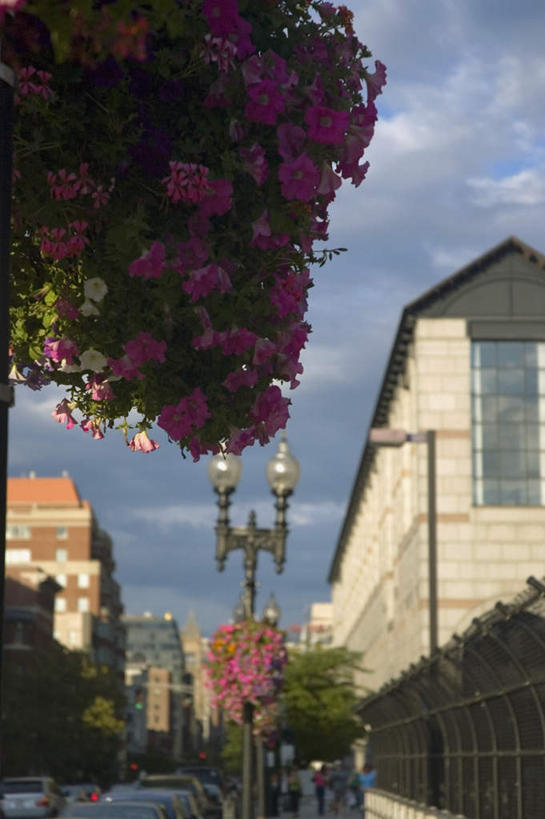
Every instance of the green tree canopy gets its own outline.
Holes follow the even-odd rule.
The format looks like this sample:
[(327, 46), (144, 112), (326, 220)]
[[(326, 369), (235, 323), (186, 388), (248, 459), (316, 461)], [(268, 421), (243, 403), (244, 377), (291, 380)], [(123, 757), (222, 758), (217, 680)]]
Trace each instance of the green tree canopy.
[(85, 779), (107, 784), (117, 777), (117, 758), (123, 726), (123, 685), (114, 673), (106, 667), (93, 665), (84, 654), (69, 651), (58, 644), (53, 651), (38, 651), (23, 663), (13, 656), (6, 665), (4, 693), (5, 700), (3, 726), (4, 746), (6, 750), (4, 773), (11, 775), (23, 775), (46, 771), (64, 781)]
[(356, 712), (356, 706), (363, 692), (358, 692), (354, 684), (354, 670), (361, 670), (361, 655), (343, 647), (325, 648), (319, 646), (311, 650), (291, 652), (286, 670), (283, 698), (286, 721), (293, 733), (298, 759), (331, 761), (346, 755), (353, 741), (364, 734), (363, 726)]

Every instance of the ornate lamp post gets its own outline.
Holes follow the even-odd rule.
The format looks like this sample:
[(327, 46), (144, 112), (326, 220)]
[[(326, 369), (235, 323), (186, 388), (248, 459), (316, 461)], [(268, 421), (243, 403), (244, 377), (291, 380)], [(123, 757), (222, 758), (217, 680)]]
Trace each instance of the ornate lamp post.
[[(259, 549), (271, 552), (275, 561), (277, 573), (282, 573), (285, 557), (285, 548), (288, 531), (287, 518), (288, 498), (293, 492), (299, 480), (300, 468), (297, 460), (291, 455), (287, 441), (284, 436), (279, 444), (277, 453), (266, 465), (266, 476), (275, 499), (276, 517), (274, 527), (270, 529), (258, 528), (255, 510), (250, 511), (247, 527), (231, 527), (229, 517), (230, 497), (237, 487), (242, 471), (242, 465), (238, 456), (217, 454), (209, 462), (208, 475), (217, 497), (219, 511), (216, 528), (216, 558), (219, 572), (223, 570), (228, 553), (240, 548), (244, 553), (244, 575), (242, 601), (245, 619), (254, 619), (256, 582), (255, 577)], [(252, 819), (251, 787), (252, 783), (252, 745), (253, 705), (248, 702), (244, 704), (243, 721), (243, 774), (242, 819)], [(274, 608), (268, 602), (266, 610)]]

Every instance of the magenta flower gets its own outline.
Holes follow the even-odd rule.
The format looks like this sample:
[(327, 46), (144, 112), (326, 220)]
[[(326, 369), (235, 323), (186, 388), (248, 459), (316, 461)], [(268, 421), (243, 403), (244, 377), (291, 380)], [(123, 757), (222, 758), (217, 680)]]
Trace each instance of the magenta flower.
[(227, 390), (233, 393), (243, 386), (253, 388), (257, 382), (258, 378), (258, 375), (256, 371), (251, 369), (240, 369), (228, 374), (223, 384)]
[(164, 406), (157, 420), (157, 424), (164, 429), (172, 440), (177, 441), (185, 438), (204, 425), (206, 419), (210, 417), (205, 395), (200, 388), (196, 388), (190, 395), (181, 399), (177, 405), (168, 405)]
[(241, 355), (249, 349), (253, 347), (257, 339), (257, 335), (251, 331), (242, 328), (231, 330), (217, 334), (217, 341), (220, 345), (225, 355)]
[(107, 363), (111, 367), (113, 375), (129, 380), (136, 379), (141, 380), (145, 377), (127, 354), (121, 358), (116, 360), (116, 359), (109, 358)]
[(245, 114), (250, 120), (271, 125), (275, 124), (279, 113), (284, 109), (285, 105), (284, 100), (279, 92), (279, 86), (277, 82), (266, 79), (259, 83), (251, 86), (247, 90), (249, 101), (246, 105)]
[(258, 397), (250, 413), (250, 415), (254, 420), (258, 426), (257, 431), (260, 442), (266, 443), (269, 437), (273, 436), (279, 429), (284, 428), (290, 416), (288, 408), (290, 403), (289, 399), (283, 397), (280, 389), (277, 385), (272, 385)]
[(140, 277), (144, 279), (159, 278), (165, 270), (165, 247), (160, 241), (156, 241), (151, 245), (150, 249), (139, 258), (133, 261), (129, 267), (129, 275), (132, 277)]
[(264, 183), (268, 175), (268, 168), (265, 151), (262, 147), (255, 143), (249, 148), (239, 148), (240, 155), (243, 160), (245, 170), (253, 177), (257, 185), (260, 186)]
[(196, 301), (200, 298), (207, 296), (211, 291), (216, 290), (223, 293), (230, 291), (232, 288), (232, 284), (228, 274), (223, 268), (215, 264), (211, 264), (193, 271), (189, 275), (189, 279), (182, 284), (183, 289), (191, 298), (192, 302)]
[(321, 105), (308, 107), (305, 113), (305, 121), (308, 127), (308, 138), (318, 143), (325, 144), (339, 145), (343, 143), (344, 139), (344, 135), (348, 127), (350, 119), (350, 114), (346, 111), (337, 111)]
[(69, 301), (63, 298), (59, 297), (56, 303), (56, 308), (59, 315), (71, 320), (78, 318), (79, 313), (78, 309)]
[(73, 364), (74, 359), (79, 353), (76, 343), (66, 338), (57, 339), (52, 337), (47, 337), (44, 344), (43, 354), (55, 362), (62, 362), (64, 359), (68, 365)]
[(237, 0), (204, 0), (202, 7), (202, 13), (206, 18), (213, 34), (219, 37), (223, 37), (231, 32), (236, 31), (239, 17)]
[(322, 170), (320, 178), (320, 182), (317, 191), (320, 194), (328, 195), (331, 194), (341, 186), (342, 182), (341, 178), (335, 173), (329, 164), (324, 162), (322, 166)]
[(103, 376), (98, 375), (94, 375), (90, 377), (86, 386), (86, 390), (92, 390), (92, 399), (96, 401), (109, 400), (115, 398), (114, 393), (110, 385), (107, 380), (104, 380)]
[(252, 239), (249, 246), (257, 247), (264, 250), (269, 249), (275, 249), (283, 246), (287, 244), (290, 238), (288, 234), (279, 234), (273, 237), (269, 221), (268, 210), (265, 210), (257, 220), (252, 223)]
[(366, 73), (365, 78), (367, 86), (368, 102), (372, 102), (381, 93), (383, 88), (386, 83), (386, 66), (377, 59), (375, 62), (375, 73), (373, 74)]
[(157, 450), (159, 446), (158, 442), (148, 437), (146, 430), (142, 430), (134, 436), (128, 444), (129, 448), (133, 451), (140, 451), (146, 453)]
[(67, 399), (63, 399), (51, 413), (52, 416), (58, 423), (65, 424), (67, 429), (71, 429), (78, 424), (71, 414), (71, 408)]
[(99, 422), (95, 419), (91, 418), (87, 418), (82, 421), (80, 425), (82, 429), (85, 433), (91, 432), (92, 438), (96, 440), (101, 440), (105, 437), (101, 430)]
[(207, 167), (191, 163), (184, 163), (177, 161), (169, 161), (170, 174), (162, 180), (167, 189), (167, 195), (174, 204), (180, 201), (191, 203), (199, 203), (205, 196), (209, 188), (208, 175), (209, 171)]
[(153, 339), (150, 333), (145, 332), (141, 332), (135, 339), (127, 342), (123, 348), (135, 366), (139, 366), (147, 361), (153, 360), (162, 363), (165, 361), (166, 342)]
[(297, 157), (302, 151), (306, 137), (304, 129), (291, 123), (283, 123), (277, 127), (278, 147), (278, 152), (283, 159), (291, 161)]
[(303, 273), (299, 274), (293, 271), (289, 271), (284, 275), (275, 275), (275, 285), (271, 292), (271, 301), (276, 308), (280, 318), (283, 318), (290, 314), (294, 314), (298, 318), (302, 318), (307, 309), (306, 292), (311, 283), (308, 268)]
[(219, 179), (211, 182), (204, 198), (201, 202), (199, 208), (199, 215), (202, 217), (208, 217), (212, 215), (222, 215), (230, 210), (232, 206), (232, 196), (233, 190), (231, 182), (226, 179)]
[(284, 197), (290, 200), (295, 199), (305, 201), (311, 200), (315, 195), (320, 179), (320, 175), (318, 170), (313, 162), (306, 153), (302, 153), (301, 155), (291, 162), (285, 162), (280, 165), (278, 175), (281, 182), (281, 190)]

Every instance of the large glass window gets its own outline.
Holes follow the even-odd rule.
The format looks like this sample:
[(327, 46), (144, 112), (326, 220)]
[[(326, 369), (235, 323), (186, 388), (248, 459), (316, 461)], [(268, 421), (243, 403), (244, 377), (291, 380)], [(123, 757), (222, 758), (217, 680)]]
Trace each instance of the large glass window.
[(472, 347), (473, 482), (474, 503), (478, 505), (545, 505), (545, 342), (525, 341), (474, 341)]

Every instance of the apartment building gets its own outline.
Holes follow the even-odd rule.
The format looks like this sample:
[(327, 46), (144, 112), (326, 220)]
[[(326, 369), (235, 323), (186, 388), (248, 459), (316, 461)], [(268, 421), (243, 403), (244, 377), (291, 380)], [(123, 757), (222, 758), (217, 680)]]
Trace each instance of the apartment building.
[[(435, 604), (439, 646), (502, 598), (509, 598), (521, 588), (529, 575), (542, 576), (545, 553), (545, 257), (516, 238), (508, 239), (413, 301), (403, 311), (369, 428), (382, 430), (377, 439), (399, 445), (379, 446), (367, 436), (329, 574), (332, 591), (334, 644), (364, 652), (364, 664), (370, 671), (357, 682), (375, 689), (428, 652)], [(435, 550), (437, 565), (431, 567), (437, 593), (430, 584), (430, 546)], [(434, 432), (434, 452), (431, 447), (427, 431)]]
[(90, 503), (81, 499), (74, 481), (66, 474), (61, 477), (38, 477), (31, 472), (28, 477), (8, 478), (6, 537), (6, 576), (15, 578), (38, 569), (55, 580), (59, 587), (55, 596), (54, 613), (54, 638), (71, 649), (88, 652), (93, 661), (104, 664), (122, 673), (124, 668), (124, 630), (121, 621), (122, 606), (120, 588), (113, 575), (115, 568), (111, 538), (99, 526)]

